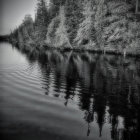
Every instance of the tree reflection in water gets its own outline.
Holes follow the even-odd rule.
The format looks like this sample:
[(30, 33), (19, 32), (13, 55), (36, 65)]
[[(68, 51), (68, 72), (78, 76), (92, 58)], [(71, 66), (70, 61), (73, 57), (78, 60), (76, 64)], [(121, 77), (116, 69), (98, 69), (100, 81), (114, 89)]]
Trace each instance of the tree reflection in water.
[(140, 59), (136, 58), (124, 58), (120, 56), (95, 54), (88, 52), (81, 53), (69, 51), (65, 52), (60, 51), (56, 50), (50, 51), (49, 50), (40, 55), (32, 53), (33, 54), (28, 54), (28, 59), (32, 62), (38, 60), (44, 79), (43, 86), (46, 90), (46, 94), (49, 96), (52, 96), (64, 99), (64, 105), (68, 107), (69, 101), (74, 101), (77, 105), (84, 113), (84, 119), (87, 123), (87, 136), (89, 136), (92, 131), (90, 127), (93, 122), (98, 123), (99, 129), (99, 136), (102, 137), (102, 129), (105, 123), (111, 124), (111, 136), (112, 140), (135, 140), (139, 138), (140, 126), (140, 63)]

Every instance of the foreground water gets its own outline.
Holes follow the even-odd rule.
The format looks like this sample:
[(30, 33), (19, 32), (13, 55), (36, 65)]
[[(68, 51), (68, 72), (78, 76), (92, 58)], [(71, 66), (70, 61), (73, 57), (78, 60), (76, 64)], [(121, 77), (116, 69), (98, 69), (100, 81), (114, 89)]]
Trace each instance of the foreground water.
[(0, 132), (1, 138), (9, 140), (68, 140), (136, 140), (140, 138), (139, 134), (140, 130), (140, 59), (136, 58), (124, 58), (120, 56), (94, 54), (87, 52), (83, 53), (73, 52), (63, 52), (54, 50), (52, 51), (47, 51), (41, 54), (34, 53), (24, 53), (19, 51), (7, 43), (1, 43), (0, 46)]

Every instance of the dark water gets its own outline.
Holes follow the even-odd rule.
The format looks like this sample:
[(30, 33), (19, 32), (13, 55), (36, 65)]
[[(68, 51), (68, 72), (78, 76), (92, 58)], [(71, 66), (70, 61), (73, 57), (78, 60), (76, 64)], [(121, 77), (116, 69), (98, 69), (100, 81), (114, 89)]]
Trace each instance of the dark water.
[(88, 52), (82, 53), (68, 51), (70, 52), (63, 52), (54, 50), (43, 52), (41, 55), (35, 52), (29, 53), (23, 53), (14, 48), (10, 44), (2, 43), (0, 45), (0, 134), (2, 139), (15, 140), (136, 140), (140, 138), (139, 131), (140, 133), (140, 59), (136, 58), (124, 58), (120, 56), (93, 54)]

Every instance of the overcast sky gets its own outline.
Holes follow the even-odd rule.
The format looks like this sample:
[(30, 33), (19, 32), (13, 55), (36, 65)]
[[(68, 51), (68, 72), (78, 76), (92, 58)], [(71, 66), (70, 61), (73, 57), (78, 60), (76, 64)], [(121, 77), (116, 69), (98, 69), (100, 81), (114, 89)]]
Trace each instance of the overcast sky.
[(3, 35), (1, 34), (6, 34), (10, 33), (10, 30), (12, 30), (16, 28), (20, 23), (21, 25), (21, 23), (23, 19), (26, 14), (31, 14), (34, 19), (35, 11), (35, 9), (37, 1), (38, 0), (0, 0), (0, 34)]

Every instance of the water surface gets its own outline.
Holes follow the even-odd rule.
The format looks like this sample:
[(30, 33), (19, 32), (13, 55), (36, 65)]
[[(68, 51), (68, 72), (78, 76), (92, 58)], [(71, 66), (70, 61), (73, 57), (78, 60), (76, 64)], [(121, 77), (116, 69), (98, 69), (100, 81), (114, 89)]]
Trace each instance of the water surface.
[(0, 134), (4, 139), (23, 140), (92, 140), (135, 140), (139, 139), (140, 125), (140, 59), (136, 58), (124, 58), (120, 56), (95, 54), (87, 52), (80, 53), (71, 51), (67, 51), (49, 50), (40, 54), (36, 52), (29, 53), (20, 51), (8, 43), (1, 43), (0, 46)]

